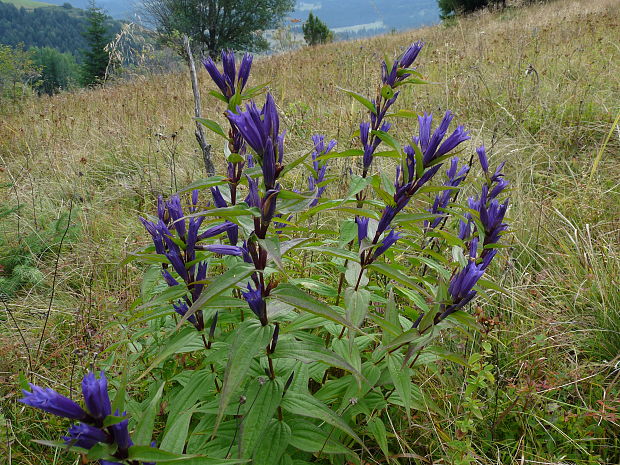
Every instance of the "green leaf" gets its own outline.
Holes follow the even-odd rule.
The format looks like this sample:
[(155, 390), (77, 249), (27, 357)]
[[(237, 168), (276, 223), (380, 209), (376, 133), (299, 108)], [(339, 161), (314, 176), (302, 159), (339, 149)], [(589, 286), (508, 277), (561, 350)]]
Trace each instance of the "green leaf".
[(170, 415), (168, 417), (170, 427), (164, 435), (161, 441), (160, 448), (163, 450), (175, 453), (182, 453), (184, 448), (189, 431), (189, 427), (192, 415), (193, 415), (193, 410), (188, 411), (184, 411), (174, 417)]
[(177, 326), (178, 330), (184, 322), (197, 311), (221, 294), (225, 291), (234, 287), (241, 281), (248, 277), (255, 271), (253, 266), (244, 263), (236, 266), (230, 269), (212, 281), (203, 291), (200, 296), (180, 320)]
[(317, 399), (309, 395), (287, 391), (282, 401), (282, 408), (293, 415), (298, 415), (317, 419), (325, 422), (344, 432), (365, 448), (360, 438), (342, 418)]
[[(127, 419), (127, 417), (123, 416), (107, 415), (109, 416), (106, 416), (103, 422), (103, 426), (106, 427), (114, 425), (119, 423)], [(117, 410), (112, 410), (115, 411)]]
[(199, 334), (194, 327), (189, 327), (189, 326), (182, 329), (178, 332), (172, 334), (170, 338), (166, 341), (162, 351), (155, 358), (148, 367), (135, 381), (139, 381), (157, 366), (171, 355), (180, 351), (183, 351), (186, 346), (199, 347), (195, 343), (202, 344)]
[(224, 131), (218, 123), (212, 120), (211, 120), (204, 118), (195, 118), (196, 122), (197, 121), (206, 127), (213, 132), (219, 135), (228, 140), (228, 137)]
[(384, 131), (378, 130), (371, 130), (371, 134), (375, 135), (384, 142), (400, 154), (404, 153), (400, 144), (393, 136), (388, 133)]
[(402, 327), (400, 323), (398, 310), (396, 306), (394, 295), (394, 288), (390, 287), (384, 316), (386, 322), (396, 331), (392, 334), (391, 332), (384, 329), (382, 337), (382, 343), (385, 345), (389, 345), (394, 336), (400, 334), (402, 331)]
[(257, 448), (254, 454), (252, 462), (253, 465), (276, 465), (287, 448), (291, 437), (291, 428), (285, 422), (274, 419), (271, 419), (265, 432), (261, 438), (261, 446)]
[(429, 312), (430, 308), (423, 296), (409, 289), (400, 287), (395, 285), (394, 289), (405, 298), (412, 303), (423, 312)]
[(340, 454), (353, 455), (352, 451), (342, 444), (334, 439), (329, 435), (314, 424), (302, 418), (294, 418), (287, 421), (293, 431), (290, 440), (290, 445), (302, 451), (313, 453), (321, 452), (329, 454)]
[[(405, 274), (399, 270), (392, 266), (386, 263), (380, 262), (376, 262), (369, 266), (369, 269), (376, 271), (391, 279), (395, 281), (422, 292), (418, 283), (411, 277)], [(424, 295), (429, 295), (425, 293)]]
[(117, 448), (116, 444), (98, 443), (88, 450), (87, 457), (89, 460), (93, 460), (104, 459), (112, 460), (115, 458), (111, 455), (116, 452)]
[(320, 362), (332, 367), (339, 368), (355, 375), (359, 380), (362, 376), (361, 373), (340, 356), (320, 344), (307, 341), (287, 340), (283, 340), (278, 343), (277, 349), (271, 358), (277, 359), (280, 358), (300, 361), (307, 364), (315, 362)]
[(371, 182), (371, 178), (364, 178), (357, 175), (353, 175), (351, 181), (347, 198), (350, 198), (360, 192)]
[(301, 309), (348, 327), (354, 329), (349, 321), (348, 321), (330, 307), (311, 296), (292, 284), (280, 284), (270, 295), (279, 301), (287, 303), (299, 309)]
[(191, 455), (174, 453), (159, 449), (146, 446), (133, 446), (128, 449), (128, 459), (140, 462), (155, 462), (159, 464), (169, 463), (187, 465), (231, 465), (243, 463), (248, 463), (247, 459), (229, 459), (211, 458), (200, 455)]
[(221, 93), (214, 90), (212, 90), (208, 92), (208, 94), (228, 104), (228, 99), (222, 94)]
[(155, 394), (144, 409), (142, 415), (138, 420), (137, 425), (132, 435), (133, 441), (137, 444), (141, 444), (145, 445), (151, 443), (155, 420), (159, 413), (159, 404), (165, 383), (161, 382)]
[(213, 435), (215, 435), (224, 414), (226, 408), (230, 402), (234, 393), (242, 383), (254, 357), (258, 354), (260, 350), (265, 348), (269, 342), (273, 332), (273, 328), (269, 325), (263, 326), (256, 320), (246, 320), (237, 327), (235, 337), (230, 348), (230, 352), (227, 365), (225, 371), (216, 421), (214, 428)]
[[(281, 401), (283, 392), (283, 387), (280, 381), (270, 379), (260, 378), (252, 383), (247, 392), (246, 397), (250, 406), (250, 410), (244, 417), (241, 432), (241, 451), (243, 456), (252, 456), (261, 436), (268, 426)], [(266, 432), (263, 438), (270, 433)], [(264, 438), (262, 441), (264, 447)]]
[(374, 417), (369, 421), (367, 425), (368, 431), (372, 436), (375, 440), (381, 449), (386, 459), (390, 456), (388, 446), (386, 429), (384, 424), (382, 420), (378, 417)]
[(351, 96), (366, 107), (369, 110), (374, 114), (377, 115), (377, 110), (375, 105), (370, 101), (361, 95), (353, 91), (341, 88), (337, 88), (340, 90)]
[(402, 357), (397, 354), (389, 354), (387, 357), (388, 370), (394, 386), (405, 406), (407, 417), (410, 418), (411, 400), (411, 369), (407, 366), (402, 364)]
[(367, 314), (370, 300), (370, 292), (365, 289), (358, 289), (356, 290), (352, 287), (346, 287), (345, 292), (344, 299), (347, 318), (354, 326), (360, 326), (363, 322)]

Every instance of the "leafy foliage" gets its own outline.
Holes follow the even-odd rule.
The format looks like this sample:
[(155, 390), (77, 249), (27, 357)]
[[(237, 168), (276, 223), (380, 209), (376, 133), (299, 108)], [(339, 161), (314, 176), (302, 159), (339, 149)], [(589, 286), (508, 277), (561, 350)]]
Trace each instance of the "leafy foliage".
[(211, 0), (206, 2), (201, 0), (145, 0), (143, 4), (154, 25), (161, 34), (164, 40), (177, 45), (181, 55), (183, 52), (176, 39), (180, 36), (187, 35), (195, 46), (212, 57), (216, 57), (222, 49), (245, 50), (263, 50), (267, 48), (267, 42), (260, 36), (259, 31), (274, 27), (285, 14), (293, 10), (294, 0), (241, 0), (233, 2), (222, 0)]
[(3, 100), (10, 99), (15, 103), (35, 82), (39, 75), (39, 71), (34, 61), (32, 52), (25, 50), (23, 46), (12, 47), (0, 44), (0, 108)]
[(52, 95), (62, 90), (67, 90), (78, 83), (80, 75), (78, 66), (73, 55), (66, 53), (62, 53), (52, 47), (32, 48), (33, 56), (33, 60), (40, 70), (40, 80), (36, 88), (41, 92)]

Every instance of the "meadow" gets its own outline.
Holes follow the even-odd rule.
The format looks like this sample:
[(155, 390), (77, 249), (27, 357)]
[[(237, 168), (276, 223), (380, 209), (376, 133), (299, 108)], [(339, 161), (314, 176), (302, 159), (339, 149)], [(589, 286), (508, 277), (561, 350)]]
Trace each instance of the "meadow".
[[(448, 109), (472, 132), (469, 151), (484, 142), (493, 165), (506, 161), (505, 173), (511, 183), (510, 232), (504, 240), (508, 245), (491, 274), (499, 287), (470, 309), (486, 330), (470, 338), (449, 340), (453, 351), (466, 357), (479, 353), (493, 374), (492, 381), (481, 379), (481, 371), (444, 362), (435, 370), (420, 371), (418, 381), (441, 412), (417, 410), (404, 427), (387, 429), (392, 463), (456, 463), (453, 450), (466, 443), (476, 464), (617, 464), (620, 460), (620, 55), (620, 9), (616, 0), (568, 0), (458, 19), (453, 23), (358, 41), (336, 43), (255, 59), (251, 84), (266, 83), (280, 109), (281, 125), (286, 128), (288, 162), (312, 148), (311, 136), (318, 132), (339, 141), (338, 150), (358, 148), (355, 132), (366, 109), (337, 88), (366, 93), (376, 86), (382, 57), (396, 55), (417, 39), (426, 44), (415, 64), (429, 84), (403, 88), (399, 108), (439, 114)], [(123, 359), (140, 351), (118, 343), (140, 328), (130, 317), (143, 290), (146, 267), (137, 262), (123, 262), (128, 254), (150, 243), (138, 218), (155, 211), (157, 195), (167, 196), (206, 176), (194, 135), (193, 102), (188, 73), (141, 76), (127, 82), (111, 82), (100, 88), (30, 99), (4, 109), (0, 125), (0, 285), (4, 295), (0, 317), (0, 464), (79, 464), (74, 455), (33, 443), (33, 439), (57, 440), (65, 424), (16, 402), (26, 379), (37, 384), (73, 391), (86, 369), (104, 360), (117, 373), (122, 373)], [(355, 162), (345, 157), (332, 163), (330, 173), (343, 180), (327, 187), (333, 198), (345, 196)], [(204, 115), (226, 125), (222, 106), (207, 93), (214, 87), (204, 69), (199, 69)], [(394, 135), (405, 141), (417, 130), (416, 120), (404, 118)], [(218, 172), (225, 172), (222, 142), (213, 135), (213, 151)], [(465, 441), (455, 425), (465, 417), (472, 422)], [(337, 219), (325, 215), (316, 229), (336, 229)], [(306, 181), (294, 171), (288, 176), (292, 187), (301, 187)], [(378, 159), (378, 169), (392, 169), (391, 159)], [(21, 260), (16, 273), (4, 273), (13, 260)], [(478, 383), (474, 400), (466, 386)]]

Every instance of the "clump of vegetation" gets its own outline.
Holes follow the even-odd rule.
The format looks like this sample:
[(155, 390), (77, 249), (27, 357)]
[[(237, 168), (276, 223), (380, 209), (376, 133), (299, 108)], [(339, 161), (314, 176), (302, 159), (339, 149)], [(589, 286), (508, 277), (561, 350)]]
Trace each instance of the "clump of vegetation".
[(55, 219), (45, 220), (43, 227), (29, 233), (16, 230), (12, 217), (19, 214), (20, 208), (5, 206), (0, 207), (0, 226), (4, 232), (0, 238), (0, 295), (4, 298), (10, 298), (21, 289), (25, 287), (31, 288), (40, 284), (43, 280), (44, 275), (40, 269), (42, 262), (49, 254), (58, 252), (58, 248), (62, 241), (66, 244), (76, 240), (79, 231), (79, 225), (70, 222), (68, 212)]

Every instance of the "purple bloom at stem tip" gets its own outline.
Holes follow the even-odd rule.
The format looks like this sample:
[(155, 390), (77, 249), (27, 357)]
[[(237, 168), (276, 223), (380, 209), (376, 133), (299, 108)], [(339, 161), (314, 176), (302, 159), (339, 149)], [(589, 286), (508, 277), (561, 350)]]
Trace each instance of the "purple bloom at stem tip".
[(487, 155), (486, 154), (486, 150), (484, 146), (484, 144), (476, 149), (480, 164), (484, 172), (487, 173), (489, 168)]
[(108, 393), (108, 389), (107, 380), (103, 371), (101, 371), (99, 379), (97, 379), (94, 373), (90, 372), (84, 376), (82, 383), (82, 390), (86, 407), (90, 415), (95, 419), (102, 420), (107, 416), (111, 414), (111, 405)]
[(369, 218), (366, 217), (356, 216), (356, 221), (358, 229), (358, 244), (362, 244), (361, 243), (368, 235), (368, 228)]
[(24, 397), (18, 401), (20, 402), (58, 416), (78, 420), (83, 420), (88, 418), (88, 414), (74, 401), (58, 393), (50, 388), (41, 388), (33, 384), (29, 384), (32, 392), (22, 390)]
[(249, 76), (253, 58), (251, 54), (245, 54), (241, 62), (239, 70), (238, 77), (236, 73), (235, 58), (234, 52), (222, 50), (221, 55), (223, 73), (220, 72), (217, 66), (211, 57), (206, 58), (203, 63), (212, 80), (228, 100), (235, 94), (237, 87), (241, 92), (246, 84)]
[(384, 238), (379, 246), (375, 250), (371, 259), (374, 260), (377, 258), (390, 248), (402, 235), (394, 230), (396, 229), (391, 229), (388, 235)]
[(80, 447), (86, 449), (90, 449), (98, 443), (110, 443), (111, 441), (108, 435), (99, 428), (83, 423), (78, 423), (70, 427), (68, 431), (68, 435), (63, 437), (65, 444)]
[(263, 298), (262, 293), (260, 286), (254, 289), (248, 284), (247, 286), (248, 292), (241, 291), (244, 298), (253, 312), (262, 322), (266, 320), (266, 304)]

